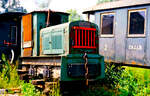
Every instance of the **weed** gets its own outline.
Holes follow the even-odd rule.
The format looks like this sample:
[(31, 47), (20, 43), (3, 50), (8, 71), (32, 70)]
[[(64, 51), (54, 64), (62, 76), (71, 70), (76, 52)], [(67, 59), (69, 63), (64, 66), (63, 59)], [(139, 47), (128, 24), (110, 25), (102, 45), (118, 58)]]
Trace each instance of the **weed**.
[(14, 64), (10, 64), (8, 60), (6, 60), (5, 56), (3, 53), (2, 58), (3, 62), (2, 69), (0, 73), (0, 88), (18, 88), (22, 82), (19, 78), (18, 74), (17, 73), (17, 66)]
[(23, 83), (21, 87), (21, 91), (22, 89), (21, 93), (24, 94), (21, 96), (40, 96), (42, 94), (37, 90), (36, 90), (35, 86), (30, 83)]

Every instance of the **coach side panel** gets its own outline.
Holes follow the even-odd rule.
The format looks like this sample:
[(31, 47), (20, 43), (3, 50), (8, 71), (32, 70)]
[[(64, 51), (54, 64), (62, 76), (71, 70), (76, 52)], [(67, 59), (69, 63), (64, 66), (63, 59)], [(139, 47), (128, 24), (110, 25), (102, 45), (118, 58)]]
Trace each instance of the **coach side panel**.
[[(139, 6), (141, 7), (124, 8), (120, 9), (110, 10), (98, 12), (95, 13), (95, 18), (96, 16), (95, 23), (99, 26), (100, 30), (99, 43), (99, 48), (100, 54), (104, 55), (105, 57), (105, 61), (111, 61), (137, 65), (144, 66), (150, 66), (150, 51), (150, 29), (149, 31), (150, 23), (150, 7), (148, 6)], [(144, 32), (139, 34), (137, 34), (138, 30), (135, 30), (133, 33), (129, 33), (130, 21), (131, 14), (132, 15), (137, 14), (138, 12), (138, 18), (142, 18), (143, 19), (143, 23), (139, 23), (142, 24), (139, 26), (144, 26)], [(107, 36), (102, 37), (102, 25), (104, 21), (103, 17), (105, 16), (114, 16), (113, 27), (113, 32), (112, 36), (108, 36), (108, 34), (106, 34)], [(106, 25), (108, 24), (106, 23), (105, 23)], [(104, 30), (107, 31), (109, 30)], [(138, 29), (138, 27), (136, 28)], [(103, 22), (102, 21), (103, 19)]]

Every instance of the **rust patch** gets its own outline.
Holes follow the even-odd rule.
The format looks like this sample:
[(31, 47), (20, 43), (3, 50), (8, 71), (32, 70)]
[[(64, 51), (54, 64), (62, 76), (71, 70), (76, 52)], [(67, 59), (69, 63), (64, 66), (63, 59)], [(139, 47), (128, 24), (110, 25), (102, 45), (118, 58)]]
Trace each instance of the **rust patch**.
[(42, 55), (42, 38), (40, 36), (40, 55)]
[(134, 61), (132, 61), (131, 64), (136, 65), (134, 64), (138, 64)]
[(147, 66), (147, 64), (144, 64), (144, 66)]

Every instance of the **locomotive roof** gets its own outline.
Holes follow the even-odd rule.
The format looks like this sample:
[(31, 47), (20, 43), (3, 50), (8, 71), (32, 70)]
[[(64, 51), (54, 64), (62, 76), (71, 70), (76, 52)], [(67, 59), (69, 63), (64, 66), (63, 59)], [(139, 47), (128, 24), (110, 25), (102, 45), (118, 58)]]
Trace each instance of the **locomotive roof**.
[(108, 2), (99, 4), (89, 8), (85, 9), (83, 13), (86, 14), (87, 13), (94, 14), (95, 11), (99, 11), (111, 9), (121, 8), (135, 6), (147, 5), (150, 4), (150, 0), (120, 0), (118, 1)]
[[(33, 11), (29, 13), (26, 14), (38, 13), (48, 13), (48, 10), (37, 10)], [(56, 11), (54, 11), (50, 10), (51, 12), (64, 14), (66, 15), (70, 15), (68, 13), (62, 12), (58, 11), (60, 12)]]

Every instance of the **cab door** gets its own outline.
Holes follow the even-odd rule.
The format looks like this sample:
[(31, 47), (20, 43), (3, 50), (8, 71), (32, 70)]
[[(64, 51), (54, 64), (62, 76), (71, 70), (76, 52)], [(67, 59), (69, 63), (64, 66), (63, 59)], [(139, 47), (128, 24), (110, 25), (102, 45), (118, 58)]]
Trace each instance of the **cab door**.
[(28, 56), (32, 56), (32, 48), (33, 50), (32, 45), (33, 45), (32, 38), (32, 14), (28, 14), (22, 17), (23, 31), (23, 56), (26, 57)]

